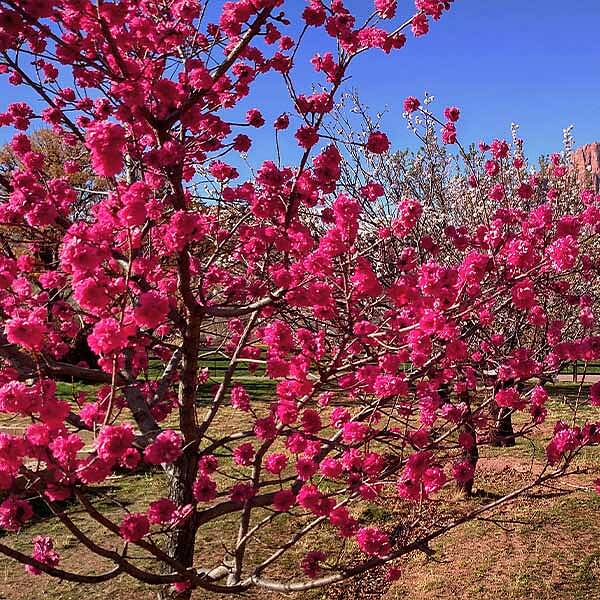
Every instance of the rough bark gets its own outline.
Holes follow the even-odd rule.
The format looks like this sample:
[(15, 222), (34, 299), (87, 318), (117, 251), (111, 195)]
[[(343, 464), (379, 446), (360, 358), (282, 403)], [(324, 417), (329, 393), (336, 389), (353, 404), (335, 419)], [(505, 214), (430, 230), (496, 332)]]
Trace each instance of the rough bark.
[(512, 413), (510, 409), (494, 405), (492, 412), (493, 421), (490, 439), (491, 446), (496, 447), (512, 447), (516, 445), (515, 437), (512, 422)]
[[(198, 357), (200, 342), (200, 317), (192, 313), (186, 334), (183, 338), (183, 368), (179, 388), (179, 420), (182, 434), (184, 438), (184, 453), (174, 464), (170, 473), (169, 496), (178, 506), (194, 504), (193, 484), (197, 476), (198, 468), (198, 432), (196, 422), (195, 406), (197, 390)], [(193, 514), (182, 526), (175, 529), (168, 536), (165, 550), (168, 555), (187, 568), (192, 568), (194, 561), (195, 539), (198, 526), (197, 516)], [(158, 599), (163, 600), (175, 598), (179, 600), (188, 600), (191, 596), (191, 590), (175, 593), (169, 588), (162, 589)], [(169, 569), (167, 564), (164, 569)]]
[[(512, 412), (510, 408), (502, 407), (498, 406), (493, 400), (490, 405), (490, 412), (491, 420), (489, 440), (491, 446), (496, 447), (512, 447), (516, 445), (514, 430), (512, 422)], [(497, 382), (495, 388), (496, 392), (514, 385), (515, 380), (508, 380), (504, 382)]]
[(476, 431), (471, 423), (466, 423), (461, 430), (468, 433), (473, 437), (473, 445), (469, 448), (465, 448), (463, 451), (463, 459), (468, 461), (474, 467), (474, 475), (470, 480), (463, 482), (457, 482), (457, 487), (466, 497), (470, 497), (472, 494), (474, 483), (475, 470), (478, 462), (479, 456), (477, 441)]
[[(186, 451), (174, 465), (171, 472), (169, 496), (177, 505), (186, 505), (193, 502), (192, 486), (197, 474), (197, 453)], [(198, 526), (195, 512), (183, 525), (169, 534), (165, 548), (168, 555), (187, 567), (193, 566), (194, 559), (195, 539)], [(177, 593), (169, 586), (160, 591), (158, 595), (159, 600), (171, 600), (176, 598), (180, 600), (188, 600), (191, 596), (191, 590)], [(172, 569), (166, 564), (164, 568), (165, 573), (169, 573)]]

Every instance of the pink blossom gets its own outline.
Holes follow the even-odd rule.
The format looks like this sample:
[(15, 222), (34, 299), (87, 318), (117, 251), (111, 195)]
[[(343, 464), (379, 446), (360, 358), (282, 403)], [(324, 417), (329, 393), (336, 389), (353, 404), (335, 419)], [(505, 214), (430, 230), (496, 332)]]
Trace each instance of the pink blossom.
[(430, 495), (436, 492), (443, 487), (447, 480), (446, 476), (441, 468), (437, 466), (433, 466), (427, 469), (426, 469), (422, 476), (423, 488), (426, 495)]
[(374, 0), (374, 5), (376, 10), (381, 18), (388, 19), (393, 19), (396, 13), (397, 7), (397, 0)]
[(489, 176), (494, 177), (500, 172), (500, 167), (497, 161), (493, 160), (487, 160), (484, 167), (486, 171), (486, 172)]
[(529, 309), (533, 307), (536, 301), (535, 291), (533, 287), (533, 284), (530, 279), (525, 279), (513, 285), (511, 293), (513, 304), (520, 309)]
[(340, 477), (342, 473), (343, 467), (342, 463), (339, 460), (332, 457), (327, 457), (321, 461), (319, 467), (319, 471), (326, 477), (332, 479), (336, 479)]
[(16, 317), (5, 322), (5, 328), (6, 337), (9, 342), (16, 344), (33, 351), (37, 351), (41, 350), (47, 330), (45, 325), (39, 317), (32, 316), (27, 319)]
[(364, 441), (368, 437), (370, 429), (367, 424), (355, 421), (351, 421), (343, 425), (343, 439), (346, 444), (351, 444)]
[(412, 113), (416, 111), (420, 106), (420, 101), (416, 97), (408, 96), (404, 101), (403, 105), (404, 111), (408, 113)]
[(460, 109), (454, 106), (450, 107), (446, 107), (444, 110), (444, 115), (447, 120), (451, 122), (455, 122), (459, 120), (460, 116)]
[(257, 127), (257, 128), (261, 127), (266, 123), (260, 111), (254, 108), (247, 111), (246, 120), (250, 126)]
[(119, 464), (125, 468), (132, 470), (136, 468), (141, 460), (141, 454), (136, 448), (130, 447), (124, 451), (119, 460)]
[(78, 453), (85, 445), (82, 439), (76, 434), (69, 434), (56, 437), (50, 442), (49, 447), (54, 457), (62, 466), (67, 467), (73, 463)]
[(446, 0), (415, 0), (415, 5), (416, 9), (424, 12), (428, 15), (433, 17), (436, 20), (440, 18), (442, 13), (450, 4)]
[(81, 482), (86, 484), (99, 483), (103, 481), (110, 476), (113, 467), (114, 461), (100, 458), (101, 457), (86, 457), (80, 464), (77, 474), (78, 478)]
[(319, 551), (311, 551), (305, 555), (301, 562), (301, 568), (305, 575), (313, 579), (317, 577), (320, 572), (320, 563), (325, 560), (326, 556), (323, 552)]
[(143, 225), (148, 217), (147, 207), (151, 197), (151, 191), (145, 183), (141, 182), (135, 182), (131, 185), (122, 191), (120, 198), (123, 206), (118, 213), (122, 224), (126, 227), (134, 227)]
[(466, 431), (462, 431), (459, 435), (458, 441), (460, 446), (465, 449), (472, 449), (475, 443), (475, 440), (472, 434)]
[(589, 392), (590, 402), (592, 405), (597, 407), (600, 406), (600, 382), (597, 382), (590, 386)]
[(286, 114), (282, 114), (275, 120), (274, 124), (274, 128), (279, 131), (287, 129), (289, 126), (289, 116)]
[(523, 182), (518, 188), (517, 192), (520, 198), (525, 199), (529, 199), (533, 197), (534, 193), (534, 189), (528, 182)]
[(298, 415), (298, 410), (296, 402), (292, 400), (280, 400), (277, 404), (276, 413), (278, 418), (282, 424), (286, 425), (290, 425), (296, 422)]
[(509, 148), (508, 144), (505, 140), (501, 140), (495, 139), (490, 146), (491, 152), (495, 159), (499, 159), (507, 157), (509, 152)]
[(319, 412), (313, 409), (307, 409), (303, 411), (301, 419), (302, 427), (305, 432), (311, 434), (316, 434), (322, 429), (322, 425), (321, 418)]
[(174, 462), (182, 455), (182, 439), (180, 434), (173, 430), (165, 430), (159, 434), (156, 438), (144, 451), (144, 459), (151, 464), (169, 464)]
[(275, 493), (273, 500), (273, 508), (278, 512), (286, 512), (294, 505), (296, 501), (296, 497), (294, 493), (291, 489), (284, 489)]
[(550, 464), (556, 464), (567, 454), (577, 449), (582, 444), (581, 431), (577, 428), (571, 428), (557, 424), (561, 427), (555, 432), (554, 436), (546, 448), (546, 455)]
[(218, 466), (218, 462), (217, 458), (213, 455), (206, 455), (201, 457), (198, 463), (198, 468), (201, 473), (205, 475), (209, 475), (217, 470)]
[(209, 169), (210, 173), (219, 181), (221, 182), (233, 179), (239, 177), (239, 172), (232, 166), (227, 164), (222, 161), (214, 161), (210, 164)]
[(272, 439), (276, 437), (277, 433), (275, 422), (272, 417), (267, 417), (265, 418), (256, 420), (254, 426), (254, 431), (258, 438), (264, 441)]
[(374, 201), (385, 194), (385, 189), (379, 184), (375, 182), (371, 182), (364, 186), (360, 190), (362, 195), (370, 201)]
[(34, 411), (39, 405), (39, 396), (37, 391), (34, 387), (30, 387), (19, 381), (10, 381), (0, 387), (0, 411), (8, 413), (12, 412), (26, 415)]
[(108, 354), (117, 350), (121, 350), (125, 347), (130, 336), (135, 335), (135, 327), (131, 325), (123, 325), (113, 318), (106, 318), (97, 322), (92, 332), (88, 337), (88, 342), (92, 350), (98, 354)]
[(130, 447), (134, 439), (134, 433), (131, 425), (115, 425), (113, 426), (104, 426), (101, 430), (96, 441), (96, 446), (98, 457), (111, 461), (119, 460)]
[(500, 390), (496, 392), (494, 399), (498, 406), (517, 409), (523, 409), (526, 403), (525, 399), (521, 397), (518, 391), (513, 387)]
[(136, 542), (142, 539), (149, 532), (150, 524), (148, 517), (138, 513), (134, 513), (128, 515), (123, 519), (119, 528), (120, 534), (122, 538), (129, 542)]
[(392, 225), (394, 234), (399, 237), (404, 237), (413, 229), (419, 220), (422, 214), (422, 208), (420, 204), (417, 200), (409, 198), (405, 198), (398, 203), (397, 212), (397, 218), (393, 220)]
[(150, 503), (147, 513), (150, 524), (162, 524), (170, 522), (172, 520), (176, 507), (175, 503), (166, 498), (162, 498), (151, 503)]
[(231, 403), (233, 407), (243, 411), (248, 411), (250, 407), (250, 397), (247, 391), (242, 385), (237, 384), (232, 387), (231, 392)]
[(297, 130), (295, 136), (297, 140), (300, 147), (306, 150), (311, 148), (318, 143), (319, 139), (318, 131), (314, 126), (304, 125)]
[(90, 277), (78, 281), (74, 285), (74, 296), (78, 303), (84, 308), (91, 311), (97, 311), (106, 307), (109, 303), (111, 299), (106, 283), (101, 283)]
[(546, 253), (556, 271), (561, 272), (572, 268), (576, 263), (579, 251), (577, 242), (573, 236), (569, 235), (560, 238), (551, 244), (547, 249)]
[(361, 550), (366, 554), (370, 556), (384, 557), (389, 553), (391, 549), (389, 537), (387, 534), (375, 527), (366, 527), (358, 530), (356, 537), (357, 542)]
[(11, 495), (0, 504), (0, 526), (5, 529), (11, 531), (16, 531), (33, 516), (33, 511), (30, 504), (26, 501)]
[(429, 23), (426, 14), (419, 13), (413, 17), (411, 26), (414, 37), (419, 37), (424, 35), (428, 33), (429, 29)]
[(375, 379), (374, 386), (374, 391), (376, 395), (382, 398), (387, 398), (395, 396), (406, 396), (408, 393), (408, 384), (403, 377), (390, 375), (380, 375)]
[(90, 126), (87, 130), (86, 143), (92, 154), (92, 163), (94, 168), (98, 174), (107, 177), (111, 177), (118, 174), (123, 169), (123, 154), (126, 142), (125, 131), (121, 125), (104, 121), (97, 121)]
[(296, 471), (300, 480), (305, 481), (310, 480), (315, 473), (317, 472), (318, 468), (318, 464), (314, 461), (310, 459), (306, 458), (299, 458), (296, 463)]
[(388, 151), (390, 147), (390, 143), (388, 138), (385, 133), (381, 132), (371, 132), (368, 139), (367, 144), (367, 149), (371, 152), (375, 154), (382, 154)]
[(167, 298), (155, 291), (149, 291), (140, 295), (138, 306), (134, 309), (134, 315), (135, 321), (138, 325), (152, 330), (165, 321), (169, 308), (169, 303)]
[(354, 284), (355, 294), (357, 298), (372, 297), (379, 295), (382, 291), (382, 287), (368, 260), (365, 258), (361, 257), (357, 259), (354, 273), (351, 278), (351, 282)]
[(232, 502), (238, 504), (243, 504), (250, 500), (254, 496), (256, 492), (252, 484), (246, 483), (238, 483), (233, 485), (230, 491), (229, 497)]
[(340, 506), (331, 510), (328, 517), (330, 523), (339, 530), (337, 531), (341, 537), (346, 538), (352, 537), (356, 534), (358, 527), (358, 521), (350, 515), (350, 514), (346, 506)]
[(233, 457), (234, 463), (240, 466), (248, 466), (252, 464), (254, 459), (255, 453), (255, 449), (252, 443), (244, 443), (237, 447), (233, 451)]
[(276, 475), (280, 474), (286, 467), (288, 462), (288, 459), (286, 455), (281, 453), (272, 453), (265, 458), (265, 469), (269, 472)]
[(51, 430), (48, 425), (41, 423), (32, 423), (27, 427), (26, 436), (28, 442), (34, 446), (48, 446), (51, 438)]
[(193, 484), (193, 495), (196, 500), (203, 503), (210, 502), (216, 498), (217, 489), (216, 482), (206, 475), (200, 475)]
[(285, 323), (275, 319), (271, 324), (264, 329), (262, 334), (263, 340), (269, 347), (270, 352), (280, 355), (287, 354), (292, 348), (294, 343), (291, 328)]
[(297, 501), (299, 505), (308, 510), (317, 516), (325, 516), (329, 514), (335, 504), (334, 500), (321, 493), (316, 486), (309, 484), (305, 484), (301, 489), (297, 496)]
[(351, 419), (351, 415), (348, 409), (345, 407), (337, 406), (339, 407), (334, 408), (330, 416), (330, 422), (333, 427), (340, 428)]
[(460, 483), (464, 483), (468, 482), (472, 480), (475, 472), (475, 468), (470, 462), (466, 460), (462, 460), (454, 464), (452, 471), (453, 476), (456, 481)]
[[(32, 540), (34, 546), (32, 556), (36, 560), (50, 567), (57, 567), (60, 561), (60, 556), (54, 549), (53, 539), (48, 536), (37, 536)], [(26, 569), (30, 574), (37, 575), (43, 573), (39, 569), (27, 564)]]

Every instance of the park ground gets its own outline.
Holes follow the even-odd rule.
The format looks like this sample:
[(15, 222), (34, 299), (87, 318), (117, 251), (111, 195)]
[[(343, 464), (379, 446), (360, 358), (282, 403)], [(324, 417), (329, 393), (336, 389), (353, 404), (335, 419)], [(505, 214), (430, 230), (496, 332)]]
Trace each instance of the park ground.
[[(362, 577), (325, 590), (283, 595), (257, 590), (243, 596), (249, 600), (288, 598), (296, 600), (419, 600), (433, 599), (474, 600), (600, 600), (600, 497), (593, 488), (593, 480), (600, 475), (600, 449), (585, 450), (578, 460), (577, 472), (552, 485), (535, 489), (494, 514), (494, 520), (472, 521), (432, 543), (433, 555), (413, 554), (401, 563), (402, 577), (396, 582), (387, 582), (384, 571), (374, 571)], [(584, 385), (560, 382), (552, 386), (549, 421), (534, 438), (519, 440), (516, 448), (483, 450), (478, 468), (474, 498), (465, 500), (452, 490), (446, 491), (443, 499), (457, 510), (468, 510), (526, 482), (540, 469), (545, 444), (552, 432), (552, 423), (559, 419), (571, 419), (573, 405), (587, 395)], [(154, 590), (122, 576), (103, 585), (93, 586), (56, 581), (46, 576), (32, 576), (8, 559), (0, 558), (0, 600), (154, 600)], [(92, 566), (102, 571), (107, 565), (84, 551), (52, 518), (41, 517), (20, 533), (5, 535), (3, 541), (25, 552), (31, 552), (31, 537), (42, 534), (52, 535), (61, 554), (61, 566), (89, 571)], [(160, 474), (146, 474), (130, 476), (115, 476), (107, 481), (98, 500), (110, 512), (109, 498), (120, 490), (130, 499), (129, 510), (144, 509), (149, 500), (164, 492), (164, 480)], [(394, 507), (382, 505), (367, 509), (360, 517), (363, 522), (388, 523), (394, 519)], [(218, 544), (224, 524), (220, 522), (198, 544), (199, 560), (211, 556), (211, 548)], [(254, 385), (253, 396), (267, 400), (272, 390), (268, 382), (257, 376), (246, 385)], [(70, 516), (92, 536), (106, 536), (73, 507)], [(598, 419), (590, 408), (583, 404), (578, 407), (579, 418)], [(194, 599), (219, 600), (226, 597), (198, 591)], [(297, 568), (297, 556), (281, 568)], [(213, 378), (219, 379), (217, 363)]]

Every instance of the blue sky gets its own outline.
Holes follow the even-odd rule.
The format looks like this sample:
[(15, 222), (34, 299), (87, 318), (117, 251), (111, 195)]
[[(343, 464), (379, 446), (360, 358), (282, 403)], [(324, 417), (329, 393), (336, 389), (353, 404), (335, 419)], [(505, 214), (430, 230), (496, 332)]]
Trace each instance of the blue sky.
[[(576, 145), (600, 140), (600, 45), (597, 40), (600, 29), (600, 0), (455, 0), (451, 10), (438, 22), (434, 22), (427, 36), (415, 40), (409, 32), (407, 46), (390, 56), (377, 51), (361, 56), (352, 66), (348, 88), (355, 88), (372, 113), (388, 109), (383, 124), (396, 148), (417, 147), (414, 135), (408, 131), (402, 116), (402, 100), (409, 95), (422, 96), (427, 91), (436, 97), (435, 108), (440, 114), (446, 105), (458, 105), (462, 112), (458, 132), (465, 143), (498, 137), (509, 138), (511, 122), (520, 124), (520, 134), (526, 141), (526, 154), (534, 162), (538, 156), (562, 150), (563, 129), (573, 123)], [(261, 80), (256, 89), (260, 104), (268, 120), (290, 107), (279, 81), (270, 75)], [(295, 73), (299, 91), (309, 92), (316, 75), (299, 60)], [(272, 154), (273, 141), (261, 131), (256, 137), (256, 149), (263, 159)], [(356, 13), (366, 15), (372, 6), (371, 0), (347, 0), (346, 4)], [(410, 15), (414, 7), (413, 0), (399, 0), (399, 16)], [(286, 158), (292, 160), (293, 146), (283, 143)], [(314, 49), (309, 36), (307, 46)], [(309, 59), (301, 53), (299, 59)]]
[[(373, 112), (388, 108), (384, 124), (396, 148), (413, 147), (416, 142), (401, 118), (403, 98), (408, 95), (422, 96), (425, 91), (436, 96), (436, 107), (441, 112), (445, 105), (457, 105), (463, 110), (458, 132), (464, 142), (510, 136), (510, 122), (519, 122), (529, 158), (561, 149), (563, 127), (574, 123), (576, 144), (600, 140), (600, 45), (597, 40), (600, 29), (600, 0), (455, 0), (453, 7), (441, 21), (433, 23), (430, 34), (417, 40), (410, 35), (406, 47), (390, 57), (376, 50), (359, 58), (353, 65), (349, 86), (355, 88)], [(258, 84), (251, 105), (265, 107), (265, 116), (269, 119), (290, 108), (279, 79), (270, 74)], [(0, 81), (1, 104), (31, 98), (22, 87), (14, 88), (3, 77)], [(301, 52), (297, 75), (300, 91), (308, 92), (315, 76)], [(274, 153), (270, 126), (267, 131), (256, 132), (256, 148), (262, 159)], [(346, 0), (352, 10), (365, 14), (372, 6), (371, 0)], [(399, 0), (399, 15), (411, 15), (413, 0)], [(300, 8), (305, 4), (299, 0), (290, 0), (289, 5)], [(7, 139), (8, 131), (4, 128), (0, 137)], [(35, 108), (43, 108), (34, 101)]]
[[(483, 137), (510, 135), (510, 122), (519, 122), (530, 158), (561, 148), (563, 127), (575, 124), (575, 140), (578, 145), (600, 140), (600, 1), (594, 0), (456, 0), (450, 12), (439, 22), (434, 24), (429, 35), (420, 39), (410, 39), (406, 47), (390, 61), (383, 56), (373, 55), (355, 65), (353, 83), (373, 110), (388, 105), (392, 111), (386, 122), (387, 129), (393, 131), (395, 146), (410, 145), (410, 134), (396, 117), (400, 112), (401, 99), (407, 95), (419, 95), (426, 91), (435, 95), (438, 109), (449, 103), (461, 107), (460, 136), (467, 141), (476, 141)], [(399, 5), (411, 5), (410, 0), (400, 0)]]

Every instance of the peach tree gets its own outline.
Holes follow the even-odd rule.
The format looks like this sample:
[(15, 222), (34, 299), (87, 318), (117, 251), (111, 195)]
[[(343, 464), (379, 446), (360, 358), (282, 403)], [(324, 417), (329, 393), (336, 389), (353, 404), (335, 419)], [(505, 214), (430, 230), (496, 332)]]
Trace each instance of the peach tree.
[[(462, 230), (443, 229), (444, 244), (461, 250), (454, 264), (429, 248), (423, 256), (409, 243), (424, 207), (407, 194), (387, 199), (392, 217), (384, 228), (366, 205), (380, 207), (385, 190), (375, 173), (353, 192), (340, 179), (349, 154), (326, 126), (354, 61), (369, 52), (399, 53), (409, 37), (420, 37), (451, 8), (451, 1), (415, 0), (413, 11), (400, 19), (396, 0), (376, 0), (357, 16), (341, 1), (239, 0), (235, 2), (162, 1), (0, 0), (0, 72), (26, 99), (7, 106), (0, 123), (10, 134), (15, 166), (0, 179), (0, 289), (1, 333), (0, 410), (6, 418), (0, 437), (0, 527), (9, 531), (26, 530), (42, 504), (82, 548), (108, 566), (103, 572), (64, 560), (50, 536), (35, 537), (29, 555), (2, 541), (0, 552), (26, 565), (30, 572), (94, 585), (124, 574), (158, 589), (163, 597), (189, 598), (196, 589), (239, 595), (257, 586), (275, 592), (301, 591), (332, 584), (387, 564), (389, 578), (399, 577), (398, 558), (427, 548), (430, 541), (542, 483), (565, 475), (579, 450), (600, 440), (596, 423), (557, 423), (544, 465), (528, 483), (495, 500), (460, 513), (432, 508), (448, 483), (472, 480), (474, 466), (469, 456), (492, 401), (522, 416), (524, 433), (544, 422), (547, 394), (541, 385), (487, 392), (483, 365), (494, 361), (526, 384), (557, 361), (599, 358), (594, 311), (585, 311), (583, 332), (576, 338), (549, 326), (542, 304), (550, 297), (571, 299), (570, 278), (597, 274), (594, 241), (600, 219), (600, 199), (587, 191), (570, 215), (557, 215), (550, 192), (542, 203), (505, 206), (504, 199), (538, 193), (535, 177), (516, 167), (512, 179), (494, 182), (489, 198), (499, 206)], [(131, 511), (125, 487), (97, 501), (115, 475), (152, 471), (165, 488)], [(74, 151), (57, 176), (27, 135), (40, 122)], [(510, 356), (499, 356), (500, 337), (516, 314), (549, 341), (534, 357), (529, 335)], [(268, 125), (263, 113), (272, 108), (255, 83), (267, 77), (285, 89), (288, 107)], [(359, 519), (361, 509), (373, 505), (401, 505), (398, 521), (385, 528)], [(380, 128), (371, 128), (357, 144), (370, 158), (384, 157), (391, 142)], [(439, 126), (443, 145), (455, 145), (459, 110), (449, 108)], [(277, 142), (271, 161), (251, 162), (269, 127)], [(205, 359), (217, 355), (226, 361), (220, 377), (212, 378)], [(490, 149), (500, 168), (510, 149), (499, 140)], [(551, 175), (560, 180), (570, 167), (559, 155)], [(69, 509), (76, 503), (94, 528), (84, 527)], [(298, 69), (314, 73), (314, 88), (301, 83)], [(76, 178), (83, 165), (91, 166), (93, 178)], [(255, 381), (267, 389), (267, 400), (256, 397)], [(74, 383), (70, 399), (64, 396), (64, 382)], [(414, 112), (419, 104), (413, 97), (404, 108)], [(256, 168), (242, 178), (246, 160)], [(219, 544), (206, 539), (218, 530)]]

